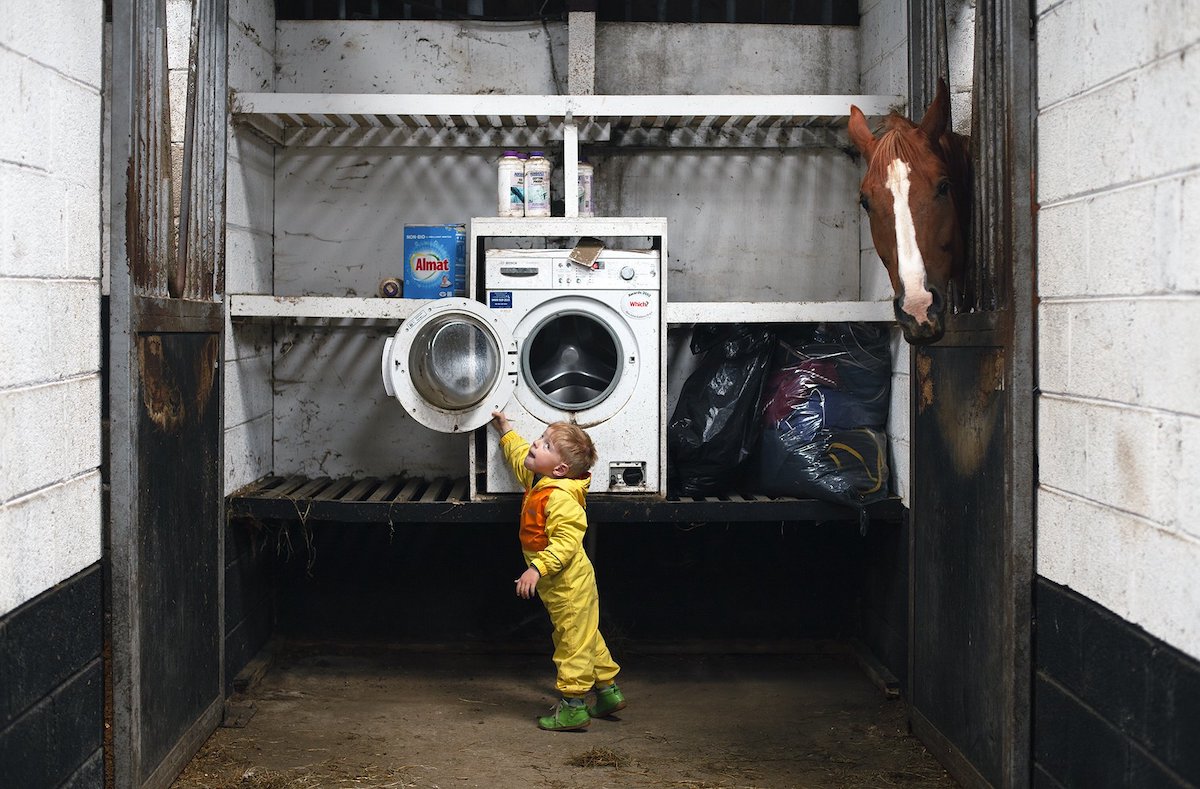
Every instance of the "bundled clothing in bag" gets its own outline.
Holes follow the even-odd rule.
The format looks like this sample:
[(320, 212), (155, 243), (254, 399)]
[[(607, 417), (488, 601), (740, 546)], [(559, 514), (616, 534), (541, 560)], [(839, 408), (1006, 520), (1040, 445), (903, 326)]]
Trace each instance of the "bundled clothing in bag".
[(762, 435), (757, 454), (758, 484), (765, 494), (819, 498), (860, 507), (888, 495), (888, 478), (886, 426), (890, 393), (891, 365), (887, 329), (874, 324), (830, 323), (800, 327), (781, 339), (762, 397)]
[(679, 399), (668, 425), (668, 488), (673, 495), (712, 495), (730, 490), (736, 482), (736, 472), (751, 455), (758, 437), (758, 402), (774, 350), (776, 335), (772, 329), (750, 324), (704, 324), (695, 326), (690, 348), (693, 354), (705, 354), (698, 367), (684, 382)]

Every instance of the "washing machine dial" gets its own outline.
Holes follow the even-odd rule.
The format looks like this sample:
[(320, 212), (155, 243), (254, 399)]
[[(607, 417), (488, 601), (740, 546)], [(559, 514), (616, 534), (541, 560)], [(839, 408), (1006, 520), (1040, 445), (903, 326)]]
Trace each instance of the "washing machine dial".
[(629, 266), (625, 266), (620, 270), (620, 275), (623, 280), (628, 281), (633, 279), (635, 275), (635, 270)]

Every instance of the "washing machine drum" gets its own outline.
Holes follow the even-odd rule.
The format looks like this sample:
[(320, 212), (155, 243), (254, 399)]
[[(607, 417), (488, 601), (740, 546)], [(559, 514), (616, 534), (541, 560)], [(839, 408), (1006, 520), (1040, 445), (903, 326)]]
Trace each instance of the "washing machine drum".
[(531, 415), (545, 423), (568, 419), (586, 428), (603, 423), (621, 413), (637, 388), (643, 362), (656, 365), (657, 360), (644, 359), (632, 325), (610, 305), (589, 296), (573, 294), (546, 300), (526, 313), (514, 330), (519, 342), (521, 382), (516, 391), (516, 398)]
[(400, 401), (412, 417), (425, 426), (444, 432), (457, 432), (475, 429), (490, 421), (492, 411), (503, 409), (516, 384), (515, 353), (509, 330), (499, 318), (476, 302), (465, 299), (445, 299), (419, 310), (385, 343), (382, 372), (387, 393)]
[(608, 325), (592, 316), (581, 312), (565, 312), (556, 314), (542, 321), (532, 332), (522, 348), (521, 362), (524, 379), (534, 395), (552, 407), (568, 411), (583, 411), (605, 400), (618, 385), (622, 372), (620, 342)]

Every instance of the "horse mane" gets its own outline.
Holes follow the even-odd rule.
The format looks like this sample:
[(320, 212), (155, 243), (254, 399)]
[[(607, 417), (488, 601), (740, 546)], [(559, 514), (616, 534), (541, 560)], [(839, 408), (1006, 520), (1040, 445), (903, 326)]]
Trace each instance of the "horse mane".
[(898, 158), (908, 163), (911, 168), (919, 168), (930, 151), (946, 165), (947, 174), (953, 183), (960, 187), (956, 197), (962, 215), (969, 218), (971, 170), (970, 138), (947, 129), (927, 150), (916, 141), (918, 136), (905, 133), (915, 128), (914, 124), (904, 116), (894, 112), (885, 119), (885, 128), (877, 135), (875, 147), (868, 165), (868, 173), (875, 178), (886, 181), (886, 169), (891, 162)]

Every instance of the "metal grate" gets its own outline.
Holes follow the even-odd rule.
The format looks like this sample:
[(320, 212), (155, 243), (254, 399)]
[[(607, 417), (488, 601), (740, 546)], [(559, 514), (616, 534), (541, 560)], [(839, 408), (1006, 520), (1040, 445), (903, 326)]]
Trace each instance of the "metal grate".
[[(520, 496), (509, 495), (469, 502), (467, 478), (422, 478), (399, 476), (384, 478), (312, 478), (296, 476), (267, 476), (228, 496), (229, 517), (265, 520), (298, 520), (303, 522), (376, 523), (388, 524), (441, 522), (484, 523), (515, 521), (519, 512)], [(860, 521), (859, 514), (854, 508), (824, 501), (744, 493), (705, 497), (666, 497), (595, 494), (588, 497), (588, 515), (593, 522), (669, 523), (673, 522)], [(890, 498), (868, 506), (867, 514), (871, 521), (894, 522), (904, 519), (905, 509), (898, 498)]]

